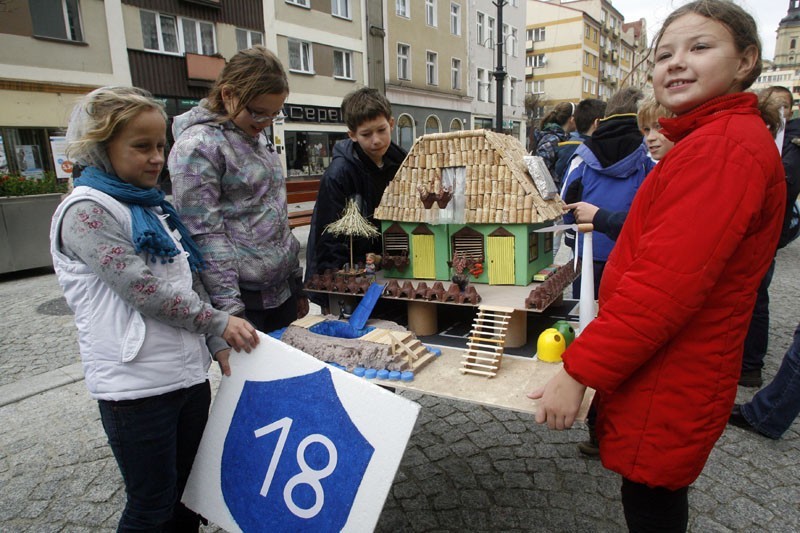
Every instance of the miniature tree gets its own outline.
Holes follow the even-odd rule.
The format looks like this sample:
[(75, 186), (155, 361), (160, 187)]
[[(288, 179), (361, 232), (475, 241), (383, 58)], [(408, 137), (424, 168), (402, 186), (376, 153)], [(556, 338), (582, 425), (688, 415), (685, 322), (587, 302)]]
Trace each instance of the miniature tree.
[(344, 210), (340, 218), (336, 221), (327, 225), (322, 233), (328, 232), (336, 236), (340, 236), (344, 235), (349, 236), (350, 260), (350, 272), (355, 271), (355, 267), (353, 255), (353, 236), (358, 237), (373, 238), (379, 236), (380, 232), (368, 221), (361, 214), (359, 208), (354, 199), (348, 199)]

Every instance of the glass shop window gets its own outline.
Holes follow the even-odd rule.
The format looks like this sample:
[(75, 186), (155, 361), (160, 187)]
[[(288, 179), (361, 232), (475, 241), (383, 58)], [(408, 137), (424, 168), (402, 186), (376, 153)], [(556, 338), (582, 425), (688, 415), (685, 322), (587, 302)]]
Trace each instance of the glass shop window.
[(333, 148), (336, 142), (347, 137), (347, 133), (329, 132), (316, 132), (288, 131), (285, 134), (286, 146), (286, 158), (288, 173), (288, 177), (321, 176), (330, 163), (333, 153)]

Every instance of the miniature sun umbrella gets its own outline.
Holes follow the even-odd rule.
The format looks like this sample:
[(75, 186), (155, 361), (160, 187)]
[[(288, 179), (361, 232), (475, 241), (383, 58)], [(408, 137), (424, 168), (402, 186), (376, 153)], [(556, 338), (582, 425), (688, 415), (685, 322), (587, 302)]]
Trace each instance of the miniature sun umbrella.
[(340, 218), (336, 221), (327, 225), (322, 233), (328, 232), (336, 236), (347, 235), (350, 239), (350, 269), (354, 271), (353, 252), (353, 236), (358, 237), (373, 238), (379, 236), (380, 232), (365, 218), (361, 214), (356, 201), (351, 197), (347, 202), (344, 210)]

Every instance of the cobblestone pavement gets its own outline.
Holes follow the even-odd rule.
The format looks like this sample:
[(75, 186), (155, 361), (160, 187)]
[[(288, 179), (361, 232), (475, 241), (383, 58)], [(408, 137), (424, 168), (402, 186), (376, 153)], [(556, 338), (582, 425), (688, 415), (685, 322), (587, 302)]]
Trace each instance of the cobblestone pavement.
[[(534, 424), (530, 416), (417, 394), (403, 393), (423, 407), (378, 525), (377, 531), (624, 531), (618, 476), (603, 469), (599, 461), (581, 457), (574, 445), (587, 437), (584, 428), (554, 433)], [(124, 503), (124, 489), (100, 423), (96, 404), (89, 399), (82, 380), (36, 392), (39, 381), (78, 362), (75, 329), (53, 274), (40, 272), (22, 277), (0, 277), (0, 400), (12, 388), (30, 389), (30, 396), (0, 406), (0, 531), (113, 531)], [(800, 423), (796, 423), (780, 441), (772, 441), (737, 428), (728, 428), (717, 444), (702, 475), (689, 491), (691, 532), (758, 531), (799, 531), (800, 523)], [(780, 252), (771, 291), (772, 331), (765, 377), (774, 375), (800, 316), (800, 242)], [(747, 400), (755, 390), (739, 388), (739, 401)], [(212, 525), (203, 529), (217, 531)]]

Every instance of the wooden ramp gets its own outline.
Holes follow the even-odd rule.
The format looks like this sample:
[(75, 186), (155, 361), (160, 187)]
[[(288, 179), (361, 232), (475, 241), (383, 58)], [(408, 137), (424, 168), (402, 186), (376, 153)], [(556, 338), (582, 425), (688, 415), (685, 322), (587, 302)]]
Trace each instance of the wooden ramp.
[(467, 348), (463, 355), (462, 365), (460, 370), (462, 374), (475, 374), (490, 378), (495, 376), (501, 365), (508, 326), (514, 309), (509, 307), (487, 306), (479, 306), (477, 314), (473, 322), (472, 330), (468, 338)]

